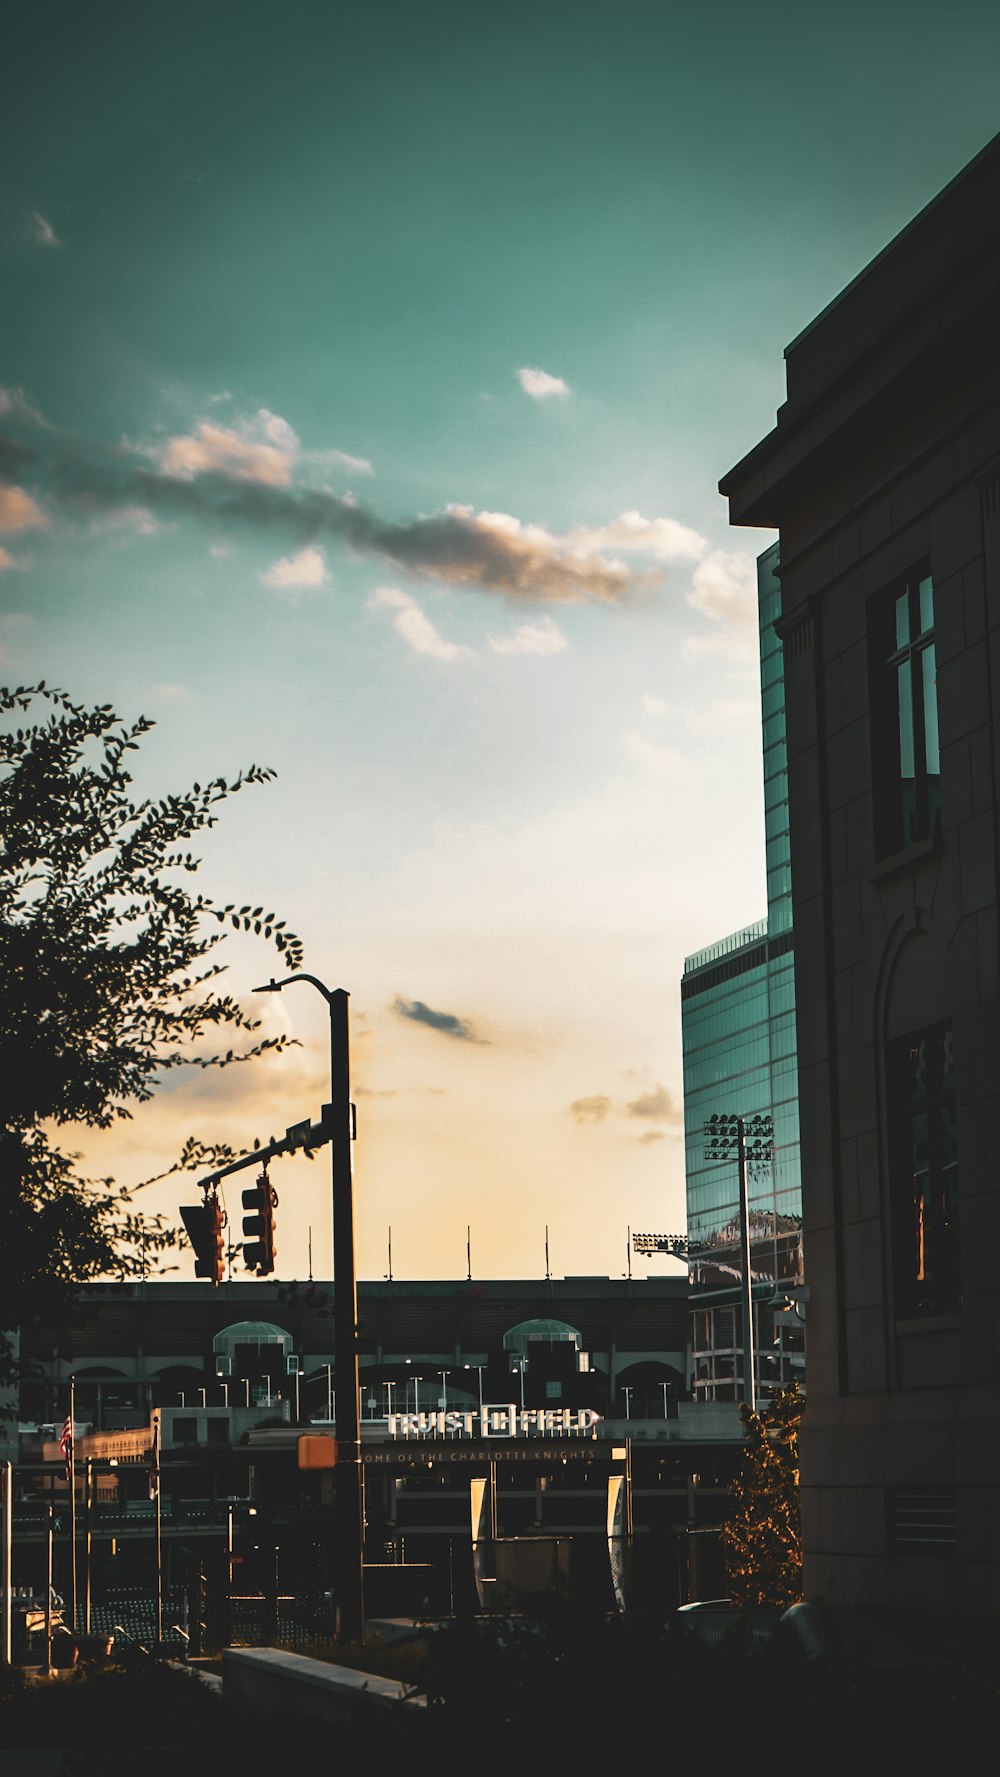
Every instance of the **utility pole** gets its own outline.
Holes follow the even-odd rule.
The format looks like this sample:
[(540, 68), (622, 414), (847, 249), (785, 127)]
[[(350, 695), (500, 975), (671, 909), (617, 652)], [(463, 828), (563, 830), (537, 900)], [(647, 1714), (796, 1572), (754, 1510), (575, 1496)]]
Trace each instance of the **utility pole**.
[(337, 1594), (340, 1639), (347, 1642), (364, 1639), (363, 1539), (356, 1272), (354, 1242), (353, 1172), (354, 1108), (350, 1098), (349, 995), (345, 989), (329, 990), (316, 976), (301, 974), (253, 990), (276, 993), (292, 983), (309, 982), (327, 1001), (330, 1023), (330, 1093), (329, 1122), (332, 1157), (332, 1196), (335, 1354), (336, 1358), (335, 1403), (337, 1462), (334, 1472)]

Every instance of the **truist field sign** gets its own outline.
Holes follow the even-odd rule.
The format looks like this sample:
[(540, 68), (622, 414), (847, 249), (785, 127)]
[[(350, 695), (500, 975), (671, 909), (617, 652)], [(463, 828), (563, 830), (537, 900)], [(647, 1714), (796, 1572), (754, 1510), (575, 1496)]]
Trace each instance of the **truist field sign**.
[(524, 1409), (512, 1404), (484, 1405), (480, 1410), (391, 1413), (388, 1417), (388, 1434), (390, 1439), (433, 1439), (545, 1437), (591, 1437), (602, 1415), (591, 1409)]

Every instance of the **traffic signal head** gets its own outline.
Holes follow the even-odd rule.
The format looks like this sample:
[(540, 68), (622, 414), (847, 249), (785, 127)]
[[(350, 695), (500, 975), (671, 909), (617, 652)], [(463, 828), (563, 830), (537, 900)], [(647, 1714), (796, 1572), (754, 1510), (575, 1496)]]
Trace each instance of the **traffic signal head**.
[(213, 1192), (201, 1206), (181, 1206), (181, 1215), (190, 1241), (196, 1256), (195, 1277), (211, 1279), (214, 1286), (222, 1282), (225, 1272), (225, 1214), (217, 1194)]
[(273, 1272), (275, 1263), (275, 1242), (274, 1209), (277, 1203), (277, 1197), (265, 1169), (258, 1177), (255, 1186), (242, 1192), (243, 1209), (253, 1212), (243, 1216), (243, 1231), (245, 1238), (243, 1255), (246, 1268), (264, 1275)]

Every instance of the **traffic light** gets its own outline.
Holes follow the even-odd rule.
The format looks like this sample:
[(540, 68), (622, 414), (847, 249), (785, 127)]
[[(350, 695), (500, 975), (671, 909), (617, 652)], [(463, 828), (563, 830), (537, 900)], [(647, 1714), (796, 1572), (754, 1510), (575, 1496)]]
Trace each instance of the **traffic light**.
[(217, 1286), (225, 1276), (225, 1235), (226, 1217), (217, 1193), (213, 1191), (201, 1206), (181, 1206), (180, 1212), (192, 1247), (196, 1255), (195, 1277), (209, 1279)]
[(277, 1197), (265, 1169), (259, 1176), (254, 1187), (242, 1192), (243, 1209), (254, 1212), (243, 1217), (243, 1234), (250, 1239), (244, 1242), (243, 1255), (246, 1268), (262, 1275), (273, 1272), (275, 1264), (275, 1242), (274, 1209), (277, 1204)]

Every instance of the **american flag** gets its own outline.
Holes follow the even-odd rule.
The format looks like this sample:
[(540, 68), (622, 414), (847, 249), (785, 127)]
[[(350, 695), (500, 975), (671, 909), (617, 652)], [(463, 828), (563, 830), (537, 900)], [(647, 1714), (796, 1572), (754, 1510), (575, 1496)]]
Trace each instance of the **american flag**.
[(65, 1461), (67, 1482), (72, 1482), (73, 1472), (74, 1426), (71, 1416), (67, 1416), (64, 1422), (59, 1441), (60, 1449)]

